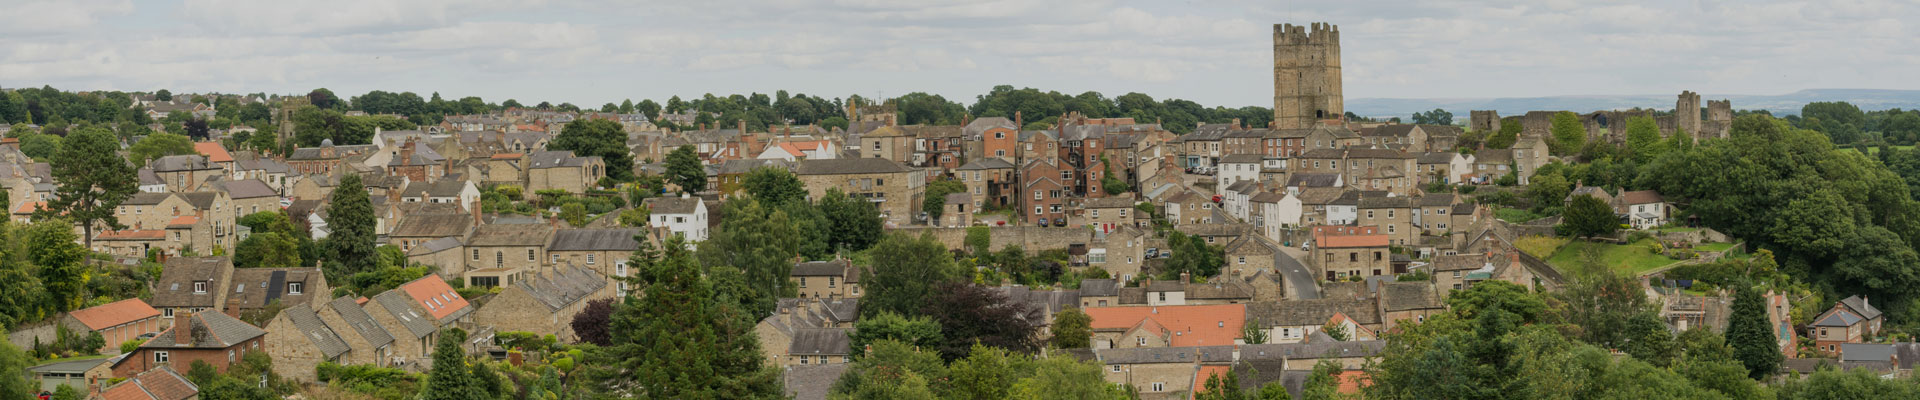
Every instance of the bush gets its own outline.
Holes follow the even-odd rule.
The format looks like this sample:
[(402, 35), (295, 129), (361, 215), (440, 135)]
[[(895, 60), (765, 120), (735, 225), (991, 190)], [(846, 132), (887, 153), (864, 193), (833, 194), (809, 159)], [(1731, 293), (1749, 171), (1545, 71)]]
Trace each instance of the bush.
[(148, 340), (146, 339), (133, 339), (120, 343), (118, 347), (121, 353), (131, 353), (135, 351)]

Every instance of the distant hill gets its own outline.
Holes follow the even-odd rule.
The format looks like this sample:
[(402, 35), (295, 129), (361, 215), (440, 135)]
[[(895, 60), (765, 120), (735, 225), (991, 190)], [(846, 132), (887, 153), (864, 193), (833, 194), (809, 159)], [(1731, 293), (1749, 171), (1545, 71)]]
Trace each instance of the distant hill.
[[(1567, 110), (1585, 113), (1598, 110), (1627, 109), (1638, 107), (1665, 110), (1673, 109), (1677, 93), (1660, 95), (1584, 95), (1520, 98), (1440, 98), (1424, 99), (1362, 98), (1348, 99), (1345, 105), (1347, 111), (1364, 116), (1376, 117), (1409, 116), (1414, 113), (1440, 108), (1452, 112), (1457, 120), (1469, 118), (1469, 110), (1498, 110), (1502, 116), (1520, 115), (1528, 111), (1551, 110)], [(1920, 90), (1850, 89), (1809, 89), (1781, 95), (1738, 95), (1702, 94), (1702, 105), (1707, 100), (1730, 99), (1735, 109), (1765, 109), (1777, 115), (1797, 114), (1806, 103), (1823, 101), (1846, 101), (1858, 106), (1863, 110), (1880, 110), (1892, 108), (1914, 109), (1920, 107)]]

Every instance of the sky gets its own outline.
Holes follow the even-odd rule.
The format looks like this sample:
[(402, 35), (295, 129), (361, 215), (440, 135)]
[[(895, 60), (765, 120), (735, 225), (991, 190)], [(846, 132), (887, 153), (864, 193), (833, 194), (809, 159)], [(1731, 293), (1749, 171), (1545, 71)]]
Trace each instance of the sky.
[(503, 100), (569, 102), (589, 108), (609, 102), (783, 90), (823, 97), (891, 97), (921, 90), (967, 104), (997, 84), (1073, 93), (1097, 91), (1111, 97), (1133, 92), (1232, 107), (1272, 104), (1272, 30), (1275, 23), (1331, 22), (1341, 29), (1345, 94), (1348, 98), (1462, 98), (1666, 94), (1688, 89), (1704, 94), (1780, 94), (1810, 88), (1920, 89), (1919, 29), (1920, 0), (1777, 1), (1773, 0), (1532, 1), (1022, 0), (543, 1), (539, 0), (0, 0), (0, 9), (13, 16), (0, 21), (0, 87), (45, 86), (73, 90), (302, 93), (323, 86), (345, 98), (375, 90)]

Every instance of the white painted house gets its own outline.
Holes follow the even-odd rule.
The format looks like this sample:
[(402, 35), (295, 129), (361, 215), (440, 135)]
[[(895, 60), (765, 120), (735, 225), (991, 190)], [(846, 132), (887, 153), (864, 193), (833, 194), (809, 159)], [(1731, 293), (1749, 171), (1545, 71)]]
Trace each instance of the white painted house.
[(649, 207), (653, 226), (666, 227), (673, 233), (684, 236), (688, 245), (708, 239), (708, 228), (707, 209), (702, 200), (682, 194), (679, 198), (649, 198), (644, 201), (644, 205)]

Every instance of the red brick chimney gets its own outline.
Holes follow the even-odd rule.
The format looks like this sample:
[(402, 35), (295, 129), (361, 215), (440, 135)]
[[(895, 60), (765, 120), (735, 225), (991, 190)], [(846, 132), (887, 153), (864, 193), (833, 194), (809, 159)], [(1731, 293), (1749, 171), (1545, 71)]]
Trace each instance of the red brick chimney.
[(747, 131), (744, 119), (737, 121), (737, 128), (740, 133), (744, 135)]
[(176, 311), (177, 321), (173, 327), (174, 341), (176, 345), (183, 344), (191, 344), (193, 341), (191, 332), (193, 323), (193, 313), (190, 311)]
[(470, 204), (469, 211), (473, 218), (473, 222), (476, 227), (482, 224), (482, 209), (480, 200), (476, 199)]
[(1024, 128), (1021, 111), (1016, 111), (1015, 115), (1014, 122), (1016, 126), (1014, 129), (1016, 133)]

